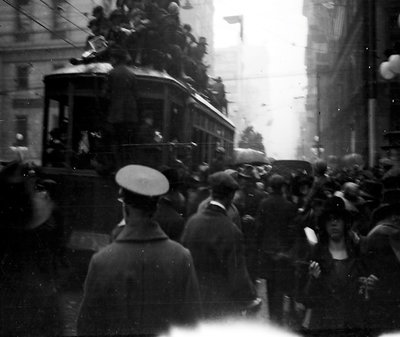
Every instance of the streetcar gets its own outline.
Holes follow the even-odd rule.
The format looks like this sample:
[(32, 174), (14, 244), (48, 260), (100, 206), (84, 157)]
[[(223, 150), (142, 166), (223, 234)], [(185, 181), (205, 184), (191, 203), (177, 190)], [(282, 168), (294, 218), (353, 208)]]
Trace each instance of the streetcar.
[[(118, 189), (114, 181), (114, 173), (118, 168), (128, 164), (143, 164), (157, 168), (179, 164), (193, 171), (202, 162), (210, 163), (217, 147), (223, 146), (228, 156), (232, 156), (235, 128), (232, 122), (203, 96), (187, 84), (172, 77), (165, 72), (143, 67), (132, 67), (137, 79), (138, 87), (136, 91), (139, 115), (150, 108), (154, 113), (154, 125), (159, 137), (152, 143), (128, 143), (105, 150), (101, 143), (104, 136), (109, 98), (104, 94), (109, 73), (113, 67), (108, 63), (89, 63), (59, 69), (44, 77), (45, 91), (44, 103), (42, 169), (44, 175), (55, 180), (59, 187), (59, 204), (63, 213), (65, 228), (70, 232), (69, 247), (73, 250), (83, 250), (95, 251), (108, 243), (110, 231), (121, 221), (121, 207), (117, 200)], [(107, 170), (99, 162), (108, 160), (115, 163), (115, 150), (119, 153), (117, 166)]]

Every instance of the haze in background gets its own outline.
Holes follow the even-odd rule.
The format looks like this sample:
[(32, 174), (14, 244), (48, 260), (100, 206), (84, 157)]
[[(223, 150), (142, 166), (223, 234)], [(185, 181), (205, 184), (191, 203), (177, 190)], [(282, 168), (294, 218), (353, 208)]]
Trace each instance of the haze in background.
[[(215, 0), (214, 35), (214, 46), (217, 55), (218, 50), (234, 46), (240, 46), (242, 55), (242, 98), (236, 111), (229, 111), (240, 133), (247, 125), (253, 125), (258, 132), (262, 133), (266, 150), (268, 156), (278, 159), (292, 159), (296, 157), (300, 134), (299, 114), (304, 112), (304, 101), (306, 82), (304, 59), (307, 34), (306, 18), (302, 16), (303, 0)], [(223, 17), (233, 15), (243, 15), (243, 40), (240, 39), (240, 24), (228, 24)], [(246, 91), (246, 85), (252, 86), (251, 90)], [(219, 64), (214, 66), (218, 70)]]

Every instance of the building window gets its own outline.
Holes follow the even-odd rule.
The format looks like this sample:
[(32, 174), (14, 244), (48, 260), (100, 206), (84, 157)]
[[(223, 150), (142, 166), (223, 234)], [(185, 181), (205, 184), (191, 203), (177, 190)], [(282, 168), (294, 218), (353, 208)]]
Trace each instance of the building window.
[(16, 83), (17, 89), (28, 89), (29, 85), (29, 70), (30, 66), (26, 64), (22, 64), (24, 65), (17, 65), (16, 70)]
[(28, 121), (27, 116), (23, 115), (17, 115), (16, 118), (15, 123), (15, 127), (16, 141), (18, 146), (27, 146), (28, 142), (27, 135), (28, 137)]
[(15, 33), (15, 40), (18, 42), (28, 41), (29, 39), (29, 33), (31, 29), (31, 25), (32, 21), (25, 15), (23, 13), (29, 12), (29, 8), (30, 0), (17, 0), (16, 4), (19, 9), (18, 11), (15, 11), (16, 16), (15, 21), (16, 28)]
[(52, 36), (52, 39), (64, 38), (66, 35), (66, 21), (64, 17), (65, 17), (65, 7), (64, 9), (65, 1), (63, 0), (52, 0), (52, 6), (54, 10), (52, 10), (52, 28), (53, 32), (51, 36)]

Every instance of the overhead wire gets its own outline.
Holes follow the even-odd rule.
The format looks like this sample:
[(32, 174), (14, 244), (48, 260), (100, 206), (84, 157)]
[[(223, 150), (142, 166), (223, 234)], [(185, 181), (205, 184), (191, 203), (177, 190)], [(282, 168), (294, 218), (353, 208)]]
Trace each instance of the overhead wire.
[(60, 34), (54, 31), (45, 25), (34, 17), (24, 11), (22, 11), (19, 7), (14, 5), (7, 0), (3, 0), (3, 2), (4, 2), (18, 12), (29, 18), (31, 20), (40, 26), (53, 34), (68, 44), (77, 49), (82, 49), (76, 45), (72, 42), (66, 39)]
[(84, 17), (88, 18), (88, 14), (81, 11), (67, 0), (64, 0), (64, 2), (71, 6), (74, 9), (79, 13), (83, 15)]
[(84, 29), (80, 26), (75, 23), (60, 13), (58, 9), (53, 7), (43, 0), (39, 0), (39, 1), (54, 12), (59, 16), (83, 32), (87, 34), (90, 34), (90, 32)]

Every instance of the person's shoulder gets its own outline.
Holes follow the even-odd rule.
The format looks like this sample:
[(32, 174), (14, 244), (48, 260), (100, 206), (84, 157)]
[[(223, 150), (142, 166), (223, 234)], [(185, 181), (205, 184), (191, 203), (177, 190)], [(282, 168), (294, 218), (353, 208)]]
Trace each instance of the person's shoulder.
[(168, 257), (169, 258), (173, 257), (175, 259), (179, 258), (185, 261), (187, 261), (191, 260), (191, 252), (180, 243), (170, 239), (169, 239), (164, 242), (165, 247), (165, 252)]

